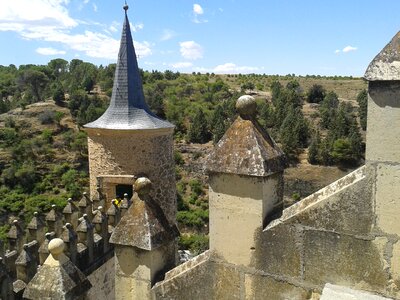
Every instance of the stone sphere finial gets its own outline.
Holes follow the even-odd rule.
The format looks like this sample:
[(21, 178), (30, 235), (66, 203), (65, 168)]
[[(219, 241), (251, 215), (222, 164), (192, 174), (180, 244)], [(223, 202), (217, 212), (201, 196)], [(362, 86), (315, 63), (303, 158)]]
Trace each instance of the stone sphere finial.
[(38, 217), (39, 213), (36, 211), (33, 213), (34, 217)]
[(253, 97), (249, 95), (243, 95), (237, 100), (236, 105), (236, 109), (241, 117), (244, 119), (250, 119), (256, 116), (257, 110), (257, 104), (254, 97)]
[(152, 185), (152, 183), (148, 178), (144, 177), (141, 177), (137, 179), (134, 184), (134, 189), (138, 194), (145, 195), (149, 193)]
[(72, 230), (72, 226), (73, 227), (71, 223), (67, 223), (66, 222), (65, 227), (70, 230), (71, 228)]
[(49, 252), (51, 253), (53, 257), (56, 257), (63, 253), (65, 246), (65, 244), (63, 240), (59, 238), (54, 238), (49, 242), (48, 247)]
[(124, 4), (123, 8), (125, 11), (125, 12), (129, 9), (129, 5), (128, 7), (126, 0), (125, 2), (125, 6)]

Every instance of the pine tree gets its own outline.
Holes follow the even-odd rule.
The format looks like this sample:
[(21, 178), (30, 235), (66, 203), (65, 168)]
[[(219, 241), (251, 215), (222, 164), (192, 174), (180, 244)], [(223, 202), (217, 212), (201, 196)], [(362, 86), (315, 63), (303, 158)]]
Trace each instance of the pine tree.
[(224, 135), (227, 128), (226, 127), (225, 117), (223, 109), (221, 105), (218, 105), (213, 114), (211, 122), (211, 129), (213, 141), (216, 144), (222, 137)]
[(367, 125), (367, 111), (368, 95), (366, 90), (363, 90), (358, 94), (357, 99), (359, 106), (358, 113), (359, 111), (360, 123), (361, 127), (365, 132)]
[(206, 143), (210, 138), (210, 134), (208, 130), (208, 125), (207, 120), (204, 113), (202, 109), (198, 109), (195, 114), (191, 125), (189, 129), (188, 136), (189, 141), (193, 143)]
[(319, 132), (316, 132), (312, 140), (308, 150), (308, 162), (311, 164), (317, 164), (320, 160), (319, 156), (319, 152), (321, 145), (321, 140)]

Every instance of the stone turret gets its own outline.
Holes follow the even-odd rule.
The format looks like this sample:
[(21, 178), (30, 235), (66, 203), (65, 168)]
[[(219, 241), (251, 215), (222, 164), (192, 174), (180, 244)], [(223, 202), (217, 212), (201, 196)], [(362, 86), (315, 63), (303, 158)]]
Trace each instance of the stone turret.
[(135, 189), (136, 193), (134, 194), (132, 204), (111, 235), (110, 242), (114, 244), (115, 248), (115, 270), (116, 276), (115, 281), (116, 299), (151, 299), (151, 288), (157, 280), (163, 277), (164, 273), (170, 269), (175, 265), (175, 239), (179, 233), (175, 225), (171, 226), (163, 211), (156, 201), (150, 196), (151, 192), (151, 183), (149, 179), (145, 178), (139, 178), (135, 183)]
[(85, 299), (86, 292), (90, 289), (91, 285), (84, 275), (68, 258), (63, 252), (65, 246), (63, 240), (56, 238), (48, 243), (49, 256), (25, 289), (23, 296), (26, 299)]
[(249, 265), (254, 254), (260, 250), (257, 245), (258, 239), (265, 225), (275, 218), (283, 210), (283, 172), (285, 164), (284, 155), (267, 132), (263, 130), (256, 120), (256, 102), (252, 96), (241, 96), (235, 105), (240, 115), (224, 135), (208, 158), (206, 164), (206, 169), (209, 175), (210, 237), (210, 249), (223, 259), (231, 263)]
[[(373, 196), (372, 202), (375, 206), (374, 230), (379, 236), (388, 235), (397, 241), (400, 236), (399, 212), (400, 208), (400, 154), (400, 31), (393, 38), (373, 60), (370, 64), (365, 74), (365, 78), (368, 82), (368, 111), (366, 145), (366, 165), (372, 186)], [(392, 276), (400, 289), (400, 268), (398, 261), (400, 254), (400, 242), (390, 243), (390, 248), (394, 249), (390, 261)]]
[[(129, 193), (129, 199), (132, 195), (132, 185), (127, 183), (130, 179), (125, 176), (147, 176), (153, 183), (152, 196), (162, 208), (171, 224), (175, 223), (176, 211), (176, 194), (173, 149), (173, 134), (174, 126), (170, 123), (161, 119), (152, 113), (145, 101), (140, 73), (138, 65), (129, 22), (127, 14), (128, 6), (125, 5), (125, 17), (115, 74), (112, 95), (109, 107), (100, 118), (84, 126), (85, 130), (88, 134), (88, 145), (91, 200), (98, 197), (96, 190), (98, 178), (102, 178), (102, 188), (106, 193), (108, 201), (118, 196), (122, 198), (124, 193)], [(111, 202), (103, 204), (106, 210), (110, 207)]]

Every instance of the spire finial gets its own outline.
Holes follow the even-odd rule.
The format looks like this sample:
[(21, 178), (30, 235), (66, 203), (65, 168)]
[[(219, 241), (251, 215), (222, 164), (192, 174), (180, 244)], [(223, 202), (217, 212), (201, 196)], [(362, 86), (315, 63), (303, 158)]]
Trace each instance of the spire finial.
[(125, 11), (126, 13), (129, 8), (129, 6), (127, 4), (126, 0), (125, 1), (125, 6), (124, 4), (123, 8)]

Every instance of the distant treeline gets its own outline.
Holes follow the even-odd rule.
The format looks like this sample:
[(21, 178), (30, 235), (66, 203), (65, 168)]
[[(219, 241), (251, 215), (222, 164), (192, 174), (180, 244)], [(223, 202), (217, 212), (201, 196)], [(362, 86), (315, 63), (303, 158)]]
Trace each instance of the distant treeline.
[[(359, 163), (363, 155), (363, 147), (358, 123), (365, 129), (366, 123), (366, 92), (359, 93), (360, 112), (357, 112), (350, 104), (339, 103), (338, 97), (333, 91), (325, 91), (322, 86), (315, 84), (306, 91), (300, 86), (294, 73), (285, 76), (253, 74), (219, 75), (207, 73), (182, 74), (168, 70), (164, 72), (141, 70), (146, 100), (153, 111), (161, 117), (167, 119), (176, 125), (176, 138), (195, 143), (205, 143), (211, 140), (215, 143), (219, 140), (236, 116), (234, 105), (237, 98), (246, 91), (263, 90), (271, 91), (272, 97), (270, 101), (265, 98), (258, 99), (259, 109), (259, 121), (281, 145), (290, 158), (295, 161), (300, 150), (310, 146), (309, 162), (323, 164), (349, 163), (355, 165)], [(0, 65), (0, 112), (5, 112), (13, 108), (24, 107), (29, 104), (51, 98), (60, 106), (67, 106), (79, 125), (92, 121), (100, 116), (107, 107), (111, 94), (115, 69), (116, 65), (98, 66), (75, 58), (69, 62), (62, 59), (53, 59), (46, 65), (22, 65), (18, 68), (12, 65), (5, 67)], [(318, 110), (309, 118), (303, 117), (303, 105), (306, 101), (317, 104)], [(326, 79), (350, 80), (354, 77), (333, 76)], [(322, 79), (319, 75), (308, 75), (302, 77)], [(287, 82), (286, 86), (281, 85), (282, 80)]]

